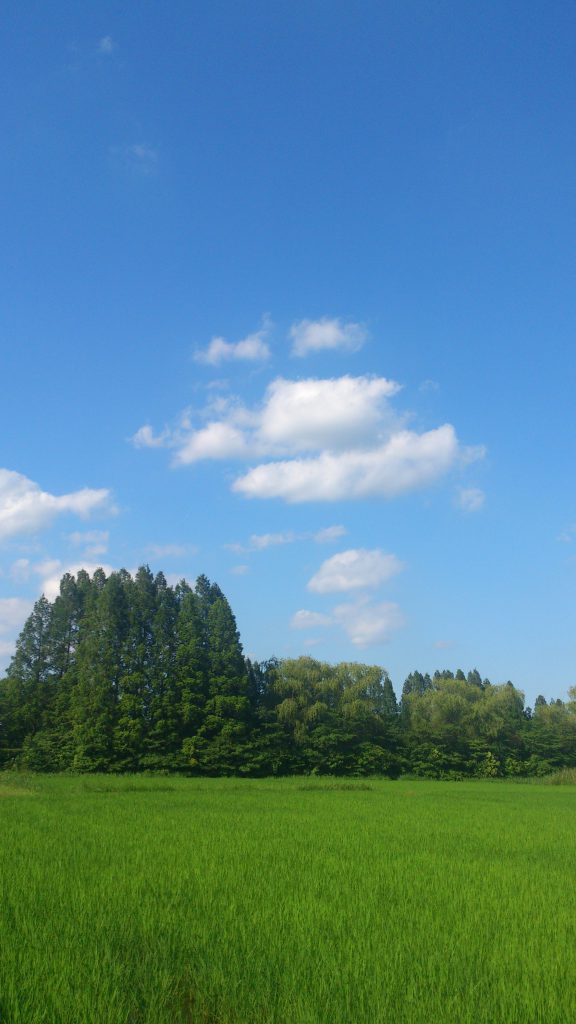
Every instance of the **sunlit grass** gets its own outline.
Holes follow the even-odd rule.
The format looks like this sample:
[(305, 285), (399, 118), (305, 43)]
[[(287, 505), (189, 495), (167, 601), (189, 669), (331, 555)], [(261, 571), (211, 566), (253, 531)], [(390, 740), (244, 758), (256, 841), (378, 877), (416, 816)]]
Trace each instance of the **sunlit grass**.
[(576, 1019), (576, 897), (573, 884), (576, 824), (576, 791), (568, 787), (522, 786), (506, 783), (438, 783), (299, 779), (252, 781), (133, 777), (9, 777), (0, 778), (0, 876), (0, 1024), (385, 1024), (565, 1024)]

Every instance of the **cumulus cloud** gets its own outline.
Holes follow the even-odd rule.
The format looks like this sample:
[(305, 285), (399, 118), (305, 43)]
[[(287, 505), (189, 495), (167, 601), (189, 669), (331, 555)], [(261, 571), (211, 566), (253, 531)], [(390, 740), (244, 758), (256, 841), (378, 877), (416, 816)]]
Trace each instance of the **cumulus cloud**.
[(364, 326), (358, 323), (350, 322), (344, 323), (338, 318), (331, 318), (325, 317), (315, 321), (305, 319), (293, 324), (290, 330), (289, 335), (293, 342), (292, 354), (301, 358), (312, 352), (339, 349), (349, 351), (356, 351), (363, 345), (367, 337), (367, 332)]
[(484, 505), (485, 499), (485, 494), (480, 488), (461, 488), (458, 493), (457, 500), (458, 507), (463, 511), (468, 513), (478, 511)]
[(198, 362), (213, 366), (217, 366), (226, 361), (252, 361), (267, 360), (270, 355), (270, 349), (267, 340), (271, 327), (270, 319), (264, 316), (262, 327), (238, 342), (230, 343), (222, 337), (213, 337), (206, 349), (196, 351), (193, 358)]
[(327, 379), (309, 379), (294, 381), (278, 378), (269, 385), (257, 432), (264, 448), (286, 450), (296, 452), (321, 448), (340, 449), (369, 440), (377, 430), (394, 419), (386, 401), (400, 390), (400, 385), (385, 378), (367, 376), (353, 377), (347, 375), (339, 378)]
[(448, 423), (439, 428), (420, 434), (405, 430), (399, 431), (378, 447), (334, 453), (326, 451), (315, 457), (286, 460), (260, 464), (235, 480), (232, 489), (248, 497), (267, 498), (280, 498), (293, 503), (308, 501), (328, 501), (363, 498), (376, 496), (391, 498), (433, 483), (456, 464), (459, 453), (459, 444), (453, 427)]
[(404, 569), (403, 563), (393, 554), (387, 554), (379, 549), (350, 549), (335, 555), (323, 562), (319, 569), (309, 582), (308, 589), (316, 593), (325, 593), (344, 592), (361, 589), (374, 589)]
[(293, 629), (303, 629), (327, 627), (338, 627), (343, 630), (354, 645), (360, 647), (383, 644), (389, 642), (393, 634), (405, 624), (405, 619), (399, 607), (393, 602), (372, 602), (365, 598), (336, 606), (329, 614), (325, 614), (302, 609), (295, 613), (290, 624)]
[(101, 511), (113, 512), (109, 489), (98, 489), (84, 488), (78, 491), (58, 496), (42, 491), (39, 485), (19, 473), (5, 469), (0, 469), (0, 542), (20, 534), (33, 533), (49, 527), (58, 515), (70, 513), (85, 519), (94, 512)]

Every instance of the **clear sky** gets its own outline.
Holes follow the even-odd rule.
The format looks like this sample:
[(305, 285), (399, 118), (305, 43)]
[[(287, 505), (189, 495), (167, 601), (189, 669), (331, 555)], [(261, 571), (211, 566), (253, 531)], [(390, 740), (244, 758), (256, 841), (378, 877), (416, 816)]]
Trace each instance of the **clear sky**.
[(162, 569), (171, 581), (204, 573), (221, 585), (237, 617), (246, 654), (259, 659), (307, 654), (329, 660), (360, 660), (387, 666), (398, 693), (408, 671), (475, 667), (495, 683), (510, 679), (528, 695), (564, 696), (575, 676), (576, 502), (575, 471), (576, 6), (563, 0), (462, 3), (455, 0), (207, 0), (135, 3), (8, 0), (2, 20), (1, 268), (0, 653), (6, 665), (22, 621), (43, 589), (52, 598), (61, 573), (81, 567)]

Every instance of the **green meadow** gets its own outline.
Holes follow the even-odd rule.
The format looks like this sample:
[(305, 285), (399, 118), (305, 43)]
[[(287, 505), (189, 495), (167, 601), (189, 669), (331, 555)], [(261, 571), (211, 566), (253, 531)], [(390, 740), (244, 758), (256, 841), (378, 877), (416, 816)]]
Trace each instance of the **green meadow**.
[(0, 778), (0, 1024), (411, 1024), (568, 1024), (576, 1019), (576, 787), (502, 782), (344, 781), (306, 777), (277, 780), (195, 779), (140, 776), (25, 776), (5, 773)]

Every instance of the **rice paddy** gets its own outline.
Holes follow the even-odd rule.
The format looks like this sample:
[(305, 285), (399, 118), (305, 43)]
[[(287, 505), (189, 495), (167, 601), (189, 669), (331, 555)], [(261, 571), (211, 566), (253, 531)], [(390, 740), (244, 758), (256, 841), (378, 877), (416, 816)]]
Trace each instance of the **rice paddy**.
[(296, 778), (277, 780), (191, 779), (141, 776), (28, 776), (0, 775), (0, 1024), (404, 1024), (568, 1024), (576, 1019), (576, 890), (573, 883), (576, 852), (576, 787), (486, 781), (464, 783)]

